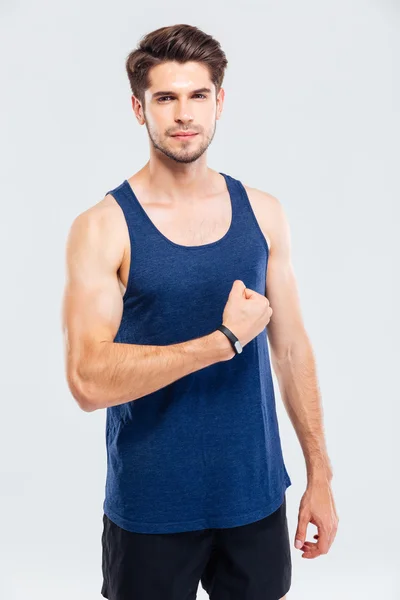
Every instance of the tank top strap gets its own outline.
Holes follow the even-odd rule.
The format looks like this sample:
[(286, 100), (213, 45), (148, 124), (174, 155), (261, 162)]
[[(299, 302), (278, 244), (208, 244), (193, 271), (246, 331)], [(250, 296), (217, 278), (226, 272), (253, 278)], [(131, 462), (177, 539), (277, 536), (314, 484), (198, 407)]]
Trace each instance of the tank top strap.
[(154, 226), (147, 215), (144, 209), (139, 202), (127, 179), (125, 179), (121, 184), (106, 193), (112, 195), (123, 211), (127, 225), (132, 245), (135, 241), (144, 240), (148, 241), (153, 238), (152, 242), (157, 242), (158, 236)]
[(249, 199), (248, 194), (243, 184), (240, 180), (228, 175), (221, 173), (225, 178), (231, 195), (233, 215), (232, 229), (237, 237), (243, 237), (245, 234), (249, 244), (253, 236), (262, 244), (267, 252), (269, 251), (268, 244), (259, 224)]
[(116, 187), (112, 189), (107, 191), (106, 194), (111, 194), (120, 206), (124, 213), (127, 217), (131, 217), (135, 212), (135, 205), (130, 197), (126, 186), (130, 184), (125, 179), (121, 184)]

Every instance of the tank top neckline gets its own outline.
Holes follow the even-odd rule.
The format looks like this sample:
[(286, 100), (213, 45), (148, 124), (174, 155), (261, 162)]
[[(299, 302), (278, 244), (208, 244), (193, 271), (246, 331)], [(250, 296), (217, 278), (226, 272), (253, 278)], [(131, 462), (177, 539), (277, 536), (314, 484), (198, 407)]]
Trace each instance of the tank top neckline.
[(172, 246), (190, 251), (214, 247), (226, 241), (232, 233), (234, 226), (235, 210), (234, 193), (229, 180), (229, 176), (222, 172), (218, 172), (224, 177), (229, 195), (231, 207), (231, 220), (228, 231), (218, 240), (205, 244), (188, 246), (176, 243), (165, 236), (158, 228), (151, 219), (139, 201), (132, 187), (127, 179), (124, 180), (122, 185), (125, 187), (128, 195), (138, 207), (142, 215), (154, 232)]

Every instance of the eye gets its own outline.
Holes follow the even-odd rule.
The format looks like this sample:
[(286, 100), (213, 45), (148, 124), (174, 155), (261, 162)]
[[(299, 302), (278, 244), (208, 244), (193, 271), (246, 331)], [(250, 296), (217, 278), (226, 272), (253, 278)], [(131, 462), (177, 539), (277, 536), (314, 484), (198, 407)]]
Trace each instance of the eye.
[[(165, 99), (169, 99), (173, 97), (169, 96), (162, 96), (164, 97), (160, 97), (158, 100), (159, 103), (163, 103)], [(200, 97), (205, 98), (207, 97), (203, 94), (199, 93), (198, 94), (194, 94), (194, 97), (202, 96)]]

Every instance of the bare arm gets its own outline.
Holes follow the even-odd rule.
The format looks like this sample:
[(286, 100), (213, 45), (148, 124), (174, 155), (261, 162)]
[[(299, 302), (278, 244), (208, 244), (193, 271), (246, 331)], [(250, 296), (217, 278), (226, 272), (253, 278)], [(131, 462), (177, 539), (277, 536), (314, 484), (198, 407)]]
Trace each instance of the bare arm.
[(303, 324), (296, 282), (291, 260), (291, 247), (289, 226), (281, 204), (276, 198), (268, 196), (271, 243), (267, 272), (267, 294), (273, 313), (267, 329), (271, 350), (271, 361), (278, 380), (281, 396), (290, 419), (294, 427), (305, 457), (308, 481), (321, 480), (332, 480), (332, 471), (324, 438), (322, 404), (318, 385), (315, 361), (311, 344)]
[(65, 340), (65, 365), (68, 384), (71, 392), (81, 408), (87, 412), (131, 401), (158, 390), (186, 375), (218, 362), (231, 358), (234, 354), (226, 336), (218, 330), (208, 335), (182, 343), (165, 346), (123, 344), (113, 342), (122, 318), (123, 302), (117, 274), (123, 258), (123, 249), (115, 228), (116, 218), (115, 208), (97, 205), (77, 217), (72, 224), (67, 241), (66, 256), (67, 279), (64, 293), (62, 317)]
[[(304, 327), (296, 283), (291, 260), (290, 229), (282, 207), (276, 198), (270, 196), (270, 253), (267, 271), (267, 296), (273, 311), (267, 331), (271, 349), (271, 358), (277, 377), (282, 398), (301, 445), (306, 462), (307, 476), (307, 487), (300, 501), (297, 526), (295, 536), (295, 547), (303, 551), (302, 558), (313, 558), (327, 553), (335, 538), (339, 521), (331, 488), (332, 470), (327, 451), (323, 428), (322, 407), (312, 347)], [(308, 523), (314, 523), (318, 527), (317, 542), (311, 542), (306, 540)]]

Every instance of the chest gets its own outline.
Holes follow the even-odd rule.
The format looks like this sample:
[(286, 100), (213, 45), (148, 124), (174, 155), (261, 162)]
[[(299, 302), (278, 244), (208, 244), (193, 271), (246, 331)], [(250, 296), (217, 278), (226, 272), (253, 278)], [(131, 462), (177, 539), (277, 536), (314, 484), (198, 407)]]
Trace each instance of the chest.
[(182, 203), (178, 206), (173, 208), (156, 204), (147, 203), (142, 206), (142, 211), (147, 221), (153, 229), (172, 242), (184, 246), (199, 246), (213, 243), (221, 239), (229, 230), (232, 219), (232, 211), (231, 200), (228, 192), (216, 196), (212, 196), (202, 199), (202, 201)]

